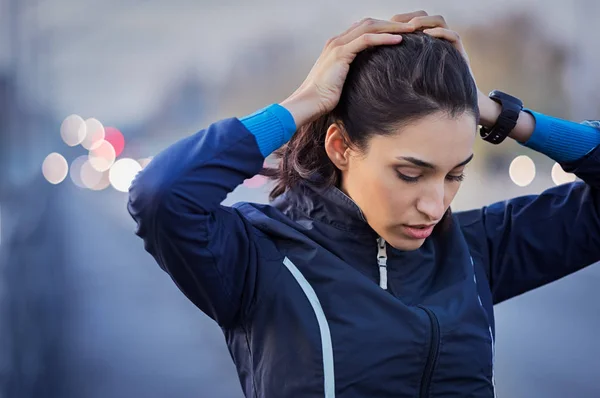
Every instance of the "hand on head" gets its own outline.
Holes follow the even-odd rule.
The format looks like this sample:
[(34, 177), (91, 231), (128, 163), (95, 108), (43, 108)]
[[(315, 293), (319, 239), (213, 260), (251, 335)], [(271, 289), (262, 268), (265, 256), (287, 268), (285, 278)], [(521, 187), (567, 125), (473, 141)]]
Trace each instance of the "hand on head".
[(442, 16), (429, 16), (424, 10), (408, 13), (395, 15), (389, 20), (381, 20), (366, 18), (351, 25), (346, 31), (328, 40), (322, 52), (307, 77), (298, 89), (287, 99), (281, 103), (292, 113), (298, 127), (316, 119), (320, 116), (332, 111), (338, 103), (351, 63), (359, 52), (375, 46), (399, 44), (402, 40), (402, 34), (420, 31), (437, 38), (443, 39), (452, 43), (468, 63), (469, 60), (459, 35), (450, 29)]

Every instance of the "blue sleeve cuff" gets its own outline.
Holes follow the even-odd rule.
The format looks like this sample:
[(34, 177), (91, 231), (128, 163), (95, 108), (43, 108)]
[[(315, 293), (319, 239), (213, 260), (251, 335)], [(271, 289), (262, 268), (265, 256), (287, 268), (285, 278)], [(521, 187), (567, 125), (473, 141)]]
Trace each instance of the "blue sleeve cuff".
[(250, 115), (240, 118), (241, 123), (255, 136), (260, 150), (263, 156), (266, 157), (283, 145), (292, 137), (297, 128), (294, 119), (290, 112), (279, 104), (272, 104)]
[(552, 117), (527, 109), (524, 110), (531, 114), (535, 119), (536, 125), (531, 137), (524, 145), (534, 150), (544, 154), (559, 163), (565, 163), (575, 161), (581, 158), (600, 145), (600, 130), (589, 123), (578, 123), (564, 120)]

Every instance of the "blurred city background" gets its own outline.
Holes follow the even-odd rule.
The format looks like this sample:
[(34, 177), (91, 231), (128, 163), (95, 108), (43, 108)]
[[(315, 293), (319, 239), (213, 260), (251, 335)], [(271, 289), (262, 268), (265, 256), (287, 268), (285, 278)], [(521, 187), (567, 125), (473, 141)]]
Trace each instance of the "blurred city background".
[[(388, 18), (397, 13), (425, 9), (431, 14), (442, 14), (464, 39), (479, 86), (486, 92), (497, 87), (521, 97), (531, 109), (573, 120), (600, 118), (600, 63), (596, 27), (600, 4), (597, 0), (463, 0), (457, 1), (347, 0), (261, 1), (155, 0), (0, 0), (0, 398), (192, 397), (241, 398), (241, 389), (220, 329), (190, 303), (144, 250), (125, 207), (129, 182), (163, 147), (221, 118), (244, 115), (285, 97), (303, 80), (327, 39), (362, 17)], [(600, 344), (596, 336), (600, 327), (600, 266), (593, 266), (558, 282), (497, 306), (496, 380), (499, 397), (600, 397)], [(538, 192), (573, 179), (548, 159), (512, 142), (498, 147), (478, 143), (476, 160), (454, 205), (455, 211), (480, 206), (510, 197)], [(252, 178), (226, 201), (266, 201), (267, 184), (260, 178)]]

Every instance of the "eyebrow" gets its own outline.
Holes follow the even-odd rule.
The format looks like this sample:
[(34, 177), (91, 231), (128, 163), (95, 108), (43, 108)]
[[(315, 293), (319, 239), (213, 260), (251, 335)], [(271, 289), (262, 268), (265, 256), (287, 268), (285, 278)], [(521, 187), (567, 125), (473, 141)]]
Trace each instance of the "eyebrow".
[[(419, 167), (435, 170), (438, 168), (433, 164), (414, 157), (397, 157), (397, 159), (407, 161)], [(474, 155), (472, 153), (467, 159), (453, 167), (454, 168), (458, 168), (466, 165), (467, 164), (473, 159)]]

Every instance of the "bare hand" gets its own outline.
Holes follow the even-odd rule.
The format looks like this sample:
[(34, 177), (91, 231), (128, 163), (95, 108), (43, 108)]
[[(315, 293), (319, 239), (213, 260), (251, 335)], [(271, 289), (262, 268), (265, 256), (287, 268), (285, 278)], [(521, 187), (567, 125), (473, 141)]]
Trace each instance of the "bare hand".
[(411, 32), (415, 30), (414, 24), (391, 21), (377, 20), (368, 18), (354, 24), (347, 30), (341, 34), (328, 40), (321, 54), (302, 85), (287, 99), (280, 104), (290, 111), (299, 127), (333, 110), (339, 101), (343, 86), (347, 76), (351, 62), (355, 59), (356, 55), (367, 48), (380, 45), (392, 45), (400, 43), (402, 39), (400, 33)]
[[(415, 13), (401, 14), (392, 17), (392, 21), (406, 23), (413, 26), (415, 31), (421, 30), (426, 34), (449, 41), (456, 48), (466, 61), (470, 69), (470, 61), (459, 34), (450, 29), (444, 18), (440, 15), (430, 16), (424, 11), (420, 11)], [(494, 125), (500, 113), (501, 108), (497, 103), (493, 101), (478, 88), (478, 104), (480, 112), (480, 123), (485, 126), (489, 127)], [(472, 70), (471, 73), (475, 81)]]
[(391, 20), (395, 22), (407, 23), (413, 27), (415, 31), (421, 30), (425, 33), (437, 38), (443, 39), (450, 42), (456, 48), (466, 61), (470, 68), (470, 61), (459, 34), (449, 28), (449, 26), (442, 15), (429, 16), (424, 10), (411, 13), (394, 15)]

